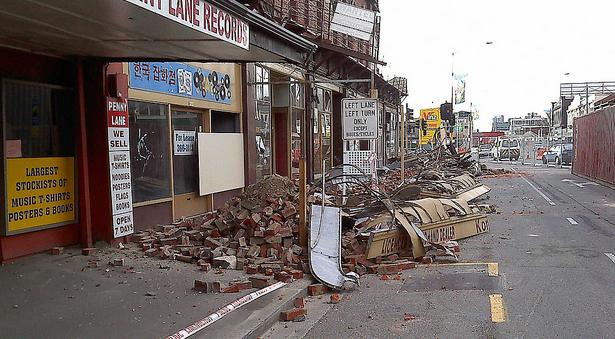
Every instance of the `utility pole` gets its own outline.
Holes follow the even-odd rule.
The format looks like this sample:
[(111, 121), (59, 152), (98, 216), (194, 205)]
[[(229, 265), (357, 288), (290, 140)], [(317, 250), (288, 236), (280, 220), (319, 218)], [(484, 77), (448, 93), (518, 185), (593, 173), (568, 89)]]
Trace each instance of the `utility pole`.
[(405, 180), (405, 139), (406, 141), (405, 135), (406, 113), (404, 110), (400, 99), (399, 109), (401, 113), (401, 134), (400, 138), (401, 142), (401, 183), (403, 184)]

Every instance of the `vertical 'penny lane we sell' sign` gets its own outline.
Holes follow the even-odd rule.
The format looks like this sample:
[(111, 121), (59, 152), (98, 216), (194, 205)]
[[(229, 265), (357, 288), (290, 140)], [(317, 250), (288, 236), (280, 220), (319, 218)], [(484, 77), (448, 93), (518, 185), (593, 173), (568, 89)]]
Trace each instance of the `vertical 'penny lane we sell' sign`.
[(127, 100), (123, 99), (107, 98), (108, 134), (109, 163), (110, 173), (110, 184), (112, 215), (112, 223), (114, 238), (125, 236), (134, 233), (131, 181), (131, 171), (129, 141), (129, 133)]
[(342, 123), (343, 127), (343, 140), (360, 140), (377, 139), (378, 123), (377, 119), (378, 115), (378, 103), (377, 99), (342, 99), (343, 117)]

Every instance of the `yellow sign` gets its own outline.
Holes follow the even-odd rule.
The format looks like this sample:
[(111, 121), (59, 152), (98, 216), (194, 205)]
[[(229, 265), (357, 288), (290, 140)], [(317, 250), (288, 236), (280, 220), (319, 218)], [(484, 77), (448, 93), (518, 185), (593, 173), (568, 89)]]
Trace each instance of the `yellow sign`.
[(7, 159), (6, 190), (6, 216), (8, 233), (19, 232), (38, 227), (70, 222), (76, 220), (74, 161), (74, 157), (56, 157), (52, 158), (21, 158)]
[(419, 131), (420, 135), (420, 144), (424, 145), (429, 143), (433, 138), (437, 129), (441, 126), (441, 119), (440, 108), (429, 108), (427, 109), (420, 109), (420, 119), (427, 121), (427, 132), (424, 136), (422, 131)]

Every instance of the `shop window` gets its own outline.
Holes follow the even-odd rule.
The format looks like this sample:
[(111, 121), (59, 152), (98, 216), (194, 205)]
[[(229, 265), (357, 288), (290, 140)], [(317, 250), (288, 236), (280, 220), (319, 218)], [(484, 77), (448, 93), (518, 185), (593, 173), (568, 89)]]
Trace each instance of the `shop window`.
[(290, 102), (292, 107), (300, 108), (304, 108), (304, 88), (302, 84), (297, 80), (293, 79), (291, 79), (290, 88)]
[(313, 138), (314, 142), (313, 148), (314, 160), (313, 168), (315, 178), (319, 179), (323, 172), (323, 158), (324, 160), (324, 172), (328, 171), (331, 167), (332, 148), (331, 147), (331, 123), (332, 101), (332, 91), (318, 87), (316, 90), (317, 96), (317, 110), (315, 110), (313, 118), (314, 124)]
[(301, 130), (304, 110), (296, 108), (292, 108), (291, 145), (291, 174), (293, 179), (299, 179), (299, 164), (301, 156)]
[(73, 157), (75, 150), (75, 137), (74, 133), (75, 119), (75, 109), (74, 92), (58, 87), (8, 80), (3, 82), (4, 92), (5, 132), (5, 143), (6, 157), (11, 158), (22, 157), (26, 158), (35, 157)]
[(75, 147), (76, 105), (73, 91), (57, 86), (10, 80), (3, 80), (2, 85), (2, 97), (4, 121), (4, 139), (5, 173), (4, 171), (6, 205), (4, 206), (6, 219), (1, 233), (14, 234), (27, 232), (74, 223), (77, 217), (76, 201)]
[(202, 122), (202, 114), (195, 112), (190, 112), (177, 110), (173, 110), (172, 114), (173, 136), (173, 155), (174, 195), (196, 192), (198, 188), (198, 159), (196, 147), (197, 133), (203, 131)]
[(239, 133), (240, 129), (239, 114), (235, 113), (224, 112), (216, 111), (211, 111), (211, 131), (214, 133)]
[(269, 70), (260, 66), (256, 66), (256, 80), (257, 84), (255, 88), (256, 94), (256, 114), (255, 118), (256, 124), (256, 146), (258, 157), (256, 167), (256, 180), (261, 180), (266, 176), (272, 174), (272, 166), (271, 127), (272, 122), (271, 113), (271, 109), (270, 84), (268, 83), (270, 78)]
[(171, 197), (169, 150), (169, 131), (168, 110), (166, 105), (133, 101), (129, 101), (130, 133), (131, 172), (133, 180), (133, 202), (138, 203)]

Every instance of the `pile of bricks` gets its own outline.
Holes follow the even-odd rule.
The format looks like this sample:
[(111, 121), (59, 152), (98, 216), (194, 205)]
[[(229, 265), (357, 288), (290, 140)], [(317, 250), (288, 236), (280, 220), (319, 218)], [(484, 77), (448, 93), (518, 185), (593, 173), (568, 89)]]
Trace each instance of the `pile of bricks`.
[(138, 243), (147, 256), (181, 261), (198, 265), (203, 270), (208, 272), (211, 268), (244, 270), (249, 274), (260, 274), (281, 281), (288, 281), (302, 276), (305, 263), (302, 256), (306, 255), (302, 247), (297, 245), (298, 221), (298, 189), (292, 182), (285, 178), (275, 175), (266, 178), (258, 183), (247, 188), (242, 195), (235, 197), (228, 201), (217, 211), (169, 225), (162, 225), (132, 235), (131, 241)]

